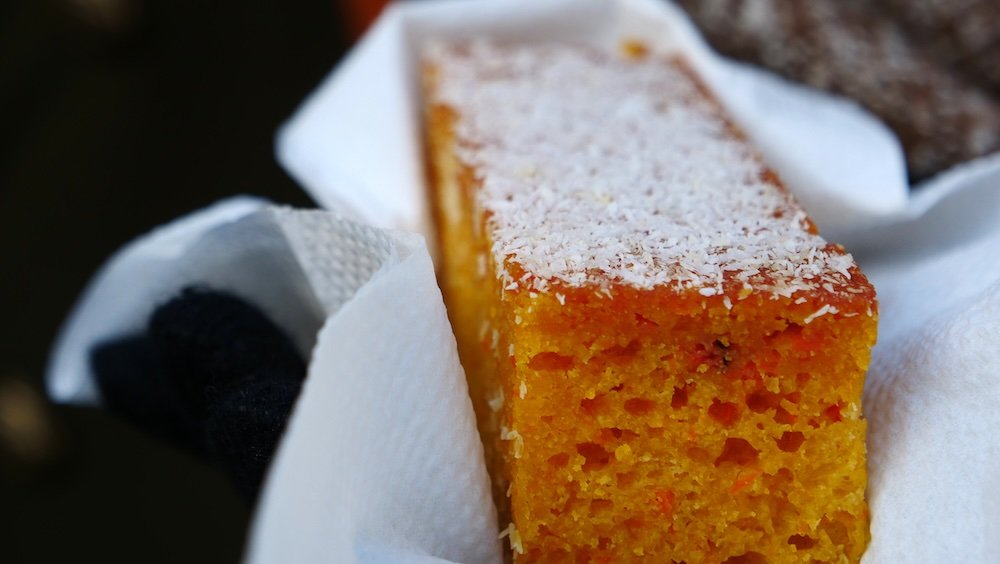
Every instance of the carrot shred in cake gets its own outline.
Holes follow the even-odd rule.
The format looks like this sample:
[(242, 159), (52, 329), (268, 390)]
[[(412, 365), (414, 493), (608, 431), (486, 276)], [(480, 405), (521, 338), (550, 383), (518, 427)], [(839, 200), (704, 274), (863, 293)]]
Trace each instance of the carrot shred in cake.
[(584, 47), (555, 44), (504, 44), (478, 41), (431, 46), (424, 67), (430, 173), (443, 258), (441, 279), (482, 433), (506, 537), (518, 562), (762, 562), (859, 560), (868, 541), (864, 422), (859, 402), (878, 317), (872, 287), (843, 248), (823, 241), (806, 215), (682, 60), (661, 60), (634, 46), (618, 55)]

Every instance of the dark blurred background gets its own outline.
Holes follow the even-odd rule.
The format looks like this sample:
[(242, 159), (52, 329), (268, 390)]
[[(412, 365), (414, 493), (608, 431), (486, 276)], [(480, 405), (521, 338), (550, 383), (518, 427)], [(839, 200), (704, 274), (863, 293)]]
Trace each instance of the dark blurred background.
[(98, 265), (123, 243), (172, 218), (236, 193), (251, 193), (296, 206), (313, 205), (273, 160), (274, 130), (338, 60), (377, 9), (377, 2), (218, 0), (6, 0), (0, 4), (0, 305), (3, 313), (0, 343), (0, 562), (235, 562), (241, 555), (250, 509), (220, 472), (181, 452), (162, 445), (103, 411), (45, 404), (42, 383), (47, 351), (61, 321)]

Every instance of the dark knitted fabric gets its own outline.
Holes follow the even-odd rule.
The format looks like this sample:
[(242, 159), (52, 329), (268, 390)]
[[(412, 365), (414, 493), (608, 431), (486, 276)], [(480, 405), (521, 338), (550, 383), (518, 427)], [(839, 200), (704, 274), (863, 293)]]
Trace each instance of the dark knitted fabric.
[(257, 309), (234, 295), (200, 288), (187, 288), (177, 297), (159, 307), (154, 313), (149, 324), (149, 335), (159, 349), (168, 371), (183, 399), (196, 415), (204, 417), (209, 409), (239, 388), (258, 381), (277, 380), (300, 381), (305, 373), (305, 364), (292, 344), (276, 325)]
[(205, 434), (209, 448), (228, 471), (240, 491), (250, 500), (255, 497), (284, 429), (286, 422), (300, 390), (301, 382), (286, 380), (260, 380), (237, 388), (220, 401), (210, 413), (205, 423)]
[(229, 472), (240, 491), (250, 500), (254, 499), (300, 389), (307, 366), (287, 336), (257, 308), (232, 294), (201, 288), (189, 288), (156, 309), (151, 318), (147, 334), (129, 337), (97, 346), (91, 353), (91, 363), (107, 407), (155, 436), (213, 458)]
[(178, 447), (189, 449), (199, 454), (205, 453), (202, 423), (188, 412), (165, 368), (158, 349), (146, 335), (138, 335), (96, 345), (91, 352), (90, 362), (106, 408), (159, 439)]

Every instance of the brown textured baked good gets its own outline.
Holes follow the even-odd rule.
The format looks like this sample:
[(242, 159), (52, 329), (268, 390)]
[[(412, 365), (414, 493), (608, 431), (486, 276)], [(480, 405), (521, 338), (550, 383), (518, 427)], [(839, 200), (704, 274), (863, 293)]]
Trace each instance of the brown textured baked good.
[(443, 261), (441, 281), (487, 452), (502, 522), (518, 562), (857, 562), (868, 542), (864, 423), (860, 399), (877, 317), (873, 289), (844, 250), (821, 239), (804, 213), (682, 62), (619, 56), (567, 45), (503, 45), (479, 43), (437, 46), (427, 54), (425, 71), (429, 155)]
[(762, 65), (796, 81), (853, 98), (882, 119), (899, 137), (906, 153), (911, 180), (920, 180), (954, 165), (1000, 149), (1000, 108), (995, 100), (952, 71), (936, 63), (919, 46), (915, 47), (899, 27), (872, 7), (871, 3), (854, 0), (679, 0), (714, 48), (729, 56)]
[(874, 2), (900, 22), (914, 44), (923, 46), (926, 53), (940, 63), (960, 73), (969, 81), (989, 89), (995, 97), (1000, 93), (1000, 3), (995, 0), (878, 0)]

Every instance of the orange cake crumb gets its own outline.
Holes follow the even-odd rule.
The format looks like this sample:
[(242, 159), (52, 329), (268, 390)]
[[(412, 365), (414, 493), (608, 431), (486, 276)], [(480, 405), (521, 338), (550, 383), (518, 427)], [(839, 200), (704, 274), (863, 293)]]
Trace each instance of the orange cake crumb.
[(844, 250), (827, 242), (683, 63), (562, 45), (503, 45), (475, 42), (430, 48), (424, 70), (431, 180), (443, 257), (441, 279), (484, 442), (506, 537), (518, 562), (827, 562), (858, 561), (868, 542), (864, 424), (860, 401), (877, 319), (873, 289)]

